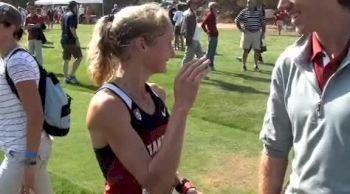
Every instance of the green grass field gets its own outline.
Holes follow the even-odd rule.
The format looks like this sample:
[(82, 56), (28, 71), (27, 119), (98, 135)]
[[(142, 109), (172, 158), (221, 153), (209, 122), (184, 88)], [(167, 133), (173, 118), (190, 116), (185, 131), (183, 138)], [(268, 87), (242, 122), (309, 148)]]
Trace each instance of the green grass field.
[[(190, 114), (188, 121), (184, 148), (179, 171), (183, 175), (190, 179), (204, 194), (234, 194), (257, 193), (258, 165), (261, 146), (258, 136), (262, 123), (269, 91), (270, 75), (275, 61), (280, 53), (297, 38), (292, 32), (282, 36), (275, 36), (276, 32), (269, 30), (266, 37), (268, 50), (264, 55), (265, 64), (261, 66), (261, 72), (253, 72), (253, 60), (252, 53), (249, 57), (248, 71), (241, 72), (240, 63), (234, 58), (241, 55), (241, 51), (239, 47), (240, 33), (232, 29), (221, 29), (220, 33), (216, 59), (216, 71), (210, 73), (209, 80), (203, 81), (198, 98)], [(72, 121), (71, 132), (67, 137), (55, 139), (52, 156), (49, 165), (49, 170), (51, 175), (55, 193), (73, 194), (83, 194), (102, 193), (103, 187), (103, 178), (90, 145), (88, 133), (85, 123), (85, 116), (88, 103), (96, 88), (89, 81), (87, 71), (86, 50), (84, 50), (84, 59), (76, 76), (82, 84), (77, 86), (62, 84), (68, 93), (73, 97), (72, 112)], [(46, 33), (48, 40), (54, 43), (53, 48), (44, 48), (44, 63), (47, 70), (55, 72), (62, 81), (62, 66), (59, 25)], [(173, 101), (173, 80), (179, 67), (184, 52), (179, 52), (176, 57), (169, 62), (167, 74), (161, 75), (156, 75), (150, 80), (159, 84), (167, 90), (167, 105), (171, 108)], [(78, 31), (82, 47), (87, 46), (91, 36), (93, 26), (85, 25), (80, 25)], [(201, 33), (203, 49), (207, 47), (207, 40), (203, 32)]]

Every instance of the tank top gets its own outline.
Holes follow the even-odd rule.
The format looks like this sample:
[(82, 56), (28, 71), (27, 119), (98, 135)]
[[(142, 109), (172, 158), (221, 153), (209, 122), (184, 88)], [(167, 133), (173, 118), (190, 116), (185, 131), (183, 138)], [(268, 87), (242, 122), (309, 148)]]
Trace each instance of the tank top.
[[(117, 85), (113, 83), (106, 83), (98, 90), (104, 89), (108, 89), (121, 99), (127, 107), (129, 111), (131, 120), (131, 124), (134, 130), (135, 130), (142, 140), (151, 157), (155, 155), (160, 148), (166, 129), (169, 118), (169, 113), (164, 103), (158, 95), (153, 91), (149, 85), (145, 84), (146, 91), (150, 94), (155, 106), (155, 112), (151, 115), (145, 112)], [(140, 194), (147, 193), (129, 171), (127, 170), (114, 153), (109, 145), (99, 149), (94, 149), (100, 168), (105, 178), (105, 189), (104, 194)]]

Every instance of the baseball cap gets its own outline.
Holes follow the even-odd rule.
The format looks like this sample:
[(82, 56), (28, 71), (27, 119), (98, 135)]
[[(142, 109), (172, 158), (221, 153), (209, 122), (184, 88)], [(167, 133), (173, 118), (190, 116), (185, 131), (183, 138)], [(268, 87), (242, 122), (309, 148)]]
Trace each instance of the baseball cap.
[(18, 10), (18, 9), (11, 5), (3, 2), (0, 2), (0, 22), (6, 22), (12, 24), (17, 28), (15, 29), (20, 29), (22, 24), (22, 18), (20, 13)]

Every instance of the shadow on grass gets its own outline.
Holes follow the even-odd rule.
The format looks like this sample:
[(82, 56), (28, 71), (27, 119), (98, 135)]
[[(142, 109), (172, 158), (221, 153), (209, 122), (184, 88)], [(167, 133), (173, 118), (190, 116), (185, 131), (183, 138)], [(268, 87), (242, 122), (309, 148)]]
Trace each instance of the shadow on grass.
[(52, 48), (50, 49), (55, 48), (54, 46), (50, 45), (42, 45), (43, 48)]
[[(221, 75), (231, 76), (240, 78), (253, 81), (263, 82), (270, 83), (271, 81), (271, 79), (267, 78), (256, 77), (249, 75), (241, 73), (234, 73), (222, 71), (213, 71), (210, 73)], [(264, 71), (259, 72), (265, 74)]]
[(270, 66), (272, 67), (276, 64), (272, 63), (266, 63), (266, 62), (260, 65), (265, 66)]
[(236, 130), (247, 132), (251, 134), (259, 134), (260, 130), (254, 130), (253, 128), (249, 127), (242, 127), (241, 125), (233, 123), (230, 123), (224, 122), (214, 118), (198, 117), (196, 117), (208, 122), (215, 123), (217, 125), (225, 126), (226, 127)]
[(270, 93), (261, 91), (255, 89), (255, 88), (247, 86), (236, 85), (234, 84), (225, 82), (221, 80), (213, 79), (210, 78), (210, 79), (204, 81), (203, 83), (209, 85), (217, 86), (222, 88), (224, 90), (230, 91), (234, 91), (242, 93), (258, 94), (262, 94), (267, 96)]
[[(67, 84), (65, 85), (69, 85), (73, 87), (81, 88), (82, 90), (86, 90), (90, 91), (95, 92), (99, 87), (89, 84), (85, 84), (80, 82), (81, 83), (75, 84)], [(61, 73), (55, 73), (56, 77), (61, 78), (62, 78), (65, 76)], [(63, 81), (60, 83), (64, 83)]]
[(93, 85), (81, 83), (77, 83), (79, 84), (72, 85), (74, 86), (85, 89), (85, 90), (89, 90), (90, 91), (95, 92), (99, 87)]

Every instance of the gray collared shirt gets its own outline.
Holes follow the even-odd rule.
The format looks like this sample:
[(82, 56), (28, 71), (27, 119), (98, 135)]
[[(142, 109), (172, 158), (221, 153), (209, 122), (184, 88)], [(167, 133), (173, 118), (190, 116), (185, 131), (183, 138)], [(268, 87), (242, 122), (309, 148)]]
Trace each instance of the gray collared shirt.
[(350, 78), (350, 51), (347, 55), (334, 75), (329, 79), (324, 88), (323, 92), (320, 91), (310, 58), (311, 47), (310, 40), (310, 34), (302, 37), (293, 45), (286, 49), (277, 61), (273, 71), (270, 92), (265, 116), (260, 138), (264, 146), (264, 152), (268, 155), (274, 157), (283, 157), (287, 158), (291, 148), (293, 148), (294, 154), (292, 165), (292, 172), (290, 176), (290, 183), (286, 191), (287, 194), (296, 193), (323, 194), (350, 194), (350, 188)]

